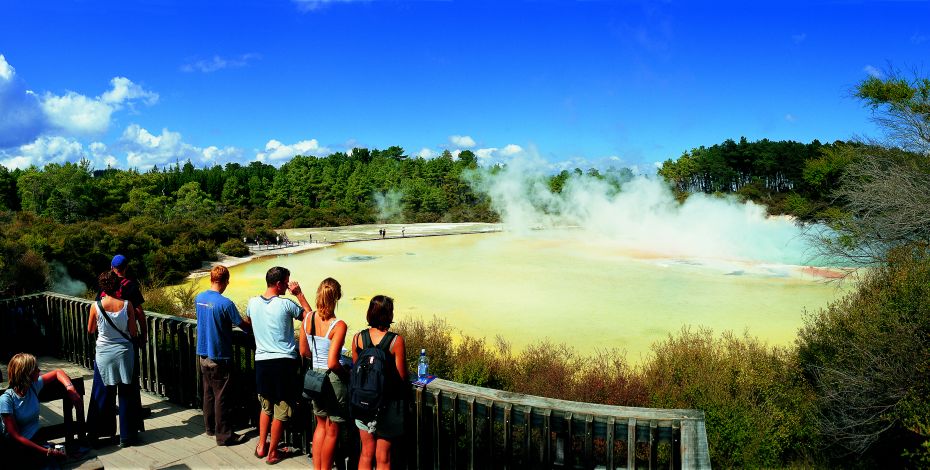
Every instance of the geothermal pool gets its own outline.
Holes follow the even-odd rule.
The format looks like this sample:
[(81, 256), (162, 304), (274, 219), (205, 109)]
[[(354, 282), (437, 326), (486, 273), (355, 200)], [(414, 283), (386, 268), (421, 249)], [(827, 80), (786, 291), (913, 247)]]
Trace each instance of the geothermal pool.
[[(243, 307), (248, 297), (263, 293), (265, 271), (276, 264), (287, 267), (311, 297), (324, 277), (334, 277), (343, 285), (343, 299), (336, 314), (347, 321), (351, 333), (365, 327), (365, 310), (372, 295), (385, 294), (395, 298), (395, 319), (441, 317), (460, 332), (492, 340), (499, 334), (517, 349), (544, 339), (567, 343), (584, 353), (610, 347), (625, 349), (631, 362), (637, 362), (650, 351), (650, 345), (687, 325), (710, 327), (716, 334), (728, 329), (740, 335), (744, 330), (775, 345), (790, 345), (803, 321), (804, 310), (815, 311), (842, 295), (838, 286), (793, 265), (730, 260), (664, 257), (578, 236), (571, 230), (545, 230), (519, 234), (493, 233), (353, 242), (302, 253), (265, 258), (231, 268), (231, 283), (226, 294)], [(198, 279), (199, 288), (207, 288), (209, 279)]]

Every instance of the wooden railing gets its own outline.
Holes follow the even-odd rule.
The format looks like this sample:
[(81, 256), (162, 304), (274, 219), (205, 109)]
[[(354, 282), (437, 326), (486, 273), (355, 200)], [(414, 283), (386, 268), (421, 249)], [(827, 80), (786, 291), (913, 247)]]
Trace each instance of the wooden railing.
[[(411, 387), (400, 467), (413, 469), (476, 468), (673, 468), (711, 468), (703, 412), (694, 410), (654, 409), (589, 404), (505, 392), (437, 379), (425, 387)], [(25, 351), (61, 357), (91, 369), (95, 351), (94, 338), (86, 332), (90, 301), (48, 292), (0, 301), (0, 351), (6, 361), (14, 352)], [(148, 346), (139, 355), (141, 387), (183, 407), (200, 408), (202, 393), (200, 369), (196, 353), (196, 321), (146, 311), (149, 334)], [(254, 382), (254, 339), (238, 330), (234, 335), (234, 421), (254, 426), (258, 411)], [(285, 439), (292, 445), (307, 452), (307, 437), (314, 423), (303, 405), (303, 419), (289, 429)], [(346, 466), (352, 468), (357, 446), (357, 434), (343, 427), (342, 453), (347, 457)]]

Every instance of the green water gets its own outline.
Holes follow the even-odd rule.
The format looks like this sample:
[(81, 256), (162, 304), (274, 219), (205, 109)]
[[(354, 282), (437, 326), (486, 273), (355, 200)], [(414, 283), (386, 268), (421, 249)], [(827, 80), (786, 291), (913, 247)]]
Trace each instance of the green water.
[[(798, 267), (715, 260), (669, 259), (635, 253), (606, 244), (580, 241), (569, 233), (555, 231), (520, 236), (500, 233), (354, 242), (297, 254), (269, 257), (231, 268), (231, 283), (225, 294), (241, 305), (264, 290), (264, 274), (271, 266), (280, 265), (292, 270), (291, 280), (299, 281), (311, 297), (322, 278), (333, 277), (342, 283), (344, 296), (336, 315), (348, 321), (350, 332), (363, 328), (369, 298), (380, 293), (395, 298), (395, 319), (440, 317), (465, 334), (492, 339), (499, 334), (518, 348), (543, 339), (568, 343), (585, 353), (611, 346), (625, 350), (633, 362), (649, 352), (650, 345), (687, 325), (711, 327), (716, 333), (727, 329), (739, 334), (744, 331), (778, 345), (790, 345), (802, 323), (803, 311), (820, 309), (841, 294), (836, 285), (802, 272)], [(208, 280), (200, 279), (200, 288), (208, 287)]]

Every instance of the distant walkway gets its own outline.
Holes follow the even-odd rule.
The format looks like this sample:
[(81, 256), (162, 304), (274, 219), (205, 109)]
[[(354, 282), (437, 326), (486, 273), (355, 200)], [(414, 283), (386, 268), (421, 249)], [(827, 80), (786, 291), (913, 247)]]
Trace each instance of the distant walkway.
[[(482, 223), (424, 223), (422, 224), (377, 224), (330, 227), (286, 229), (279, 230), (285, 237), (286, 242), (263, 244), (247, 244), (250, 251), (249, 256), (239, 257), (223, 256), (215, 262), (205, 262), (201, 268), (190, 273), (188, 279), (198, 278), (208, 275), (213, 266), (220, 264), (231, 267), (264, 257), (298, 253), (331, 246), (338, 243), (346, 243), (394, 239), (490, 233), (503, 231), (500, 224)], [(380, 229), (386, 229), (386, 236), (379, 235)]]
[[(257, 430), (253, 428), (236, 430), (250, 438), (247, 442), (231, 447), (218, 447), (214, 438), (205, 435), (201, 410), (182, 408), (156, 396), (142, 392), (142, 403), (152, 409), (152, 415), (144, 421), (146, 430), (139, 434), (139, 445), (121, 449), (115, 444), (93, 450), (83, 459), (65, 461), (62, 467), (66, 469), (160, 469), (265, 468), (265, 462), (253, 456), (257, 441)], [(89, 404), (90, 392), (92, 388), (92, 371), (66, 361), (50, 357), (39, 357), (39, 365), (45, 371), (60, 368), (64, 370), (72, 377), (84, 376), (85, 396), (85, 410)], [(44, 425), (55, 424), (63, 422), (61, 400), (56, 400), (41, 405), (40, 421)], [(275, 468), (308, 468), (310, 464), (305, 454), (294, 454), (278, 464)], [(4, 378), (8, 377), (3, 364)]]

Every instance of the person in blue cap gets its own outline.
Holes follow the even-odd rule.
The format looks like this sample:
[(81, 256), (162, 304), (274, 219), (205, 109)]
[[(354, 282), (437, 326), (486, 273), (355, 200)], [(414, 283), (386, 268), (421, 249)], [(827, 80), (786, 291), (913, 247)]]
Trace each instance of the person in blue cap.
[[(121, 254), (116, 254), (111, 261), (111, 270), (118, 278), (118, 287), (111, 295), (120, 300), (127, 300), (136, 313), (129, 318), (141, 319), (137, 323), (138, 335), (135, 339), (136, 356), (138, 359), (138, 349), (144, 348), (147, 341), (147, 323), (144, 319), (144, 311), (141, 305), (145, 301), (137, 281), (128, 277), (129, 259)], [(115, 416), (110, 410), (106, 410), (104, 405), (110, 402), (109, 391), (104, 384), (99, 371), (95, 364), (93, 385), (87, 423), (89, 433), (93, 439), (110, 436), (115, 433)], [(138, 381), (138, 360), (132, 372), (133, 378), (133, 384), (138, 391), (131, 397), (133, 409), (140, 410), (131, 419), (137, 423), (137, 431), (144, 431), (144, 423), (143, 418), (151, 413), (150, 409), (141, 406), (141, 399)], [(95, 300), (99, 300), (109, 295), (101, 290)], [(121, 442), (123, 446), (131, 443)]]

